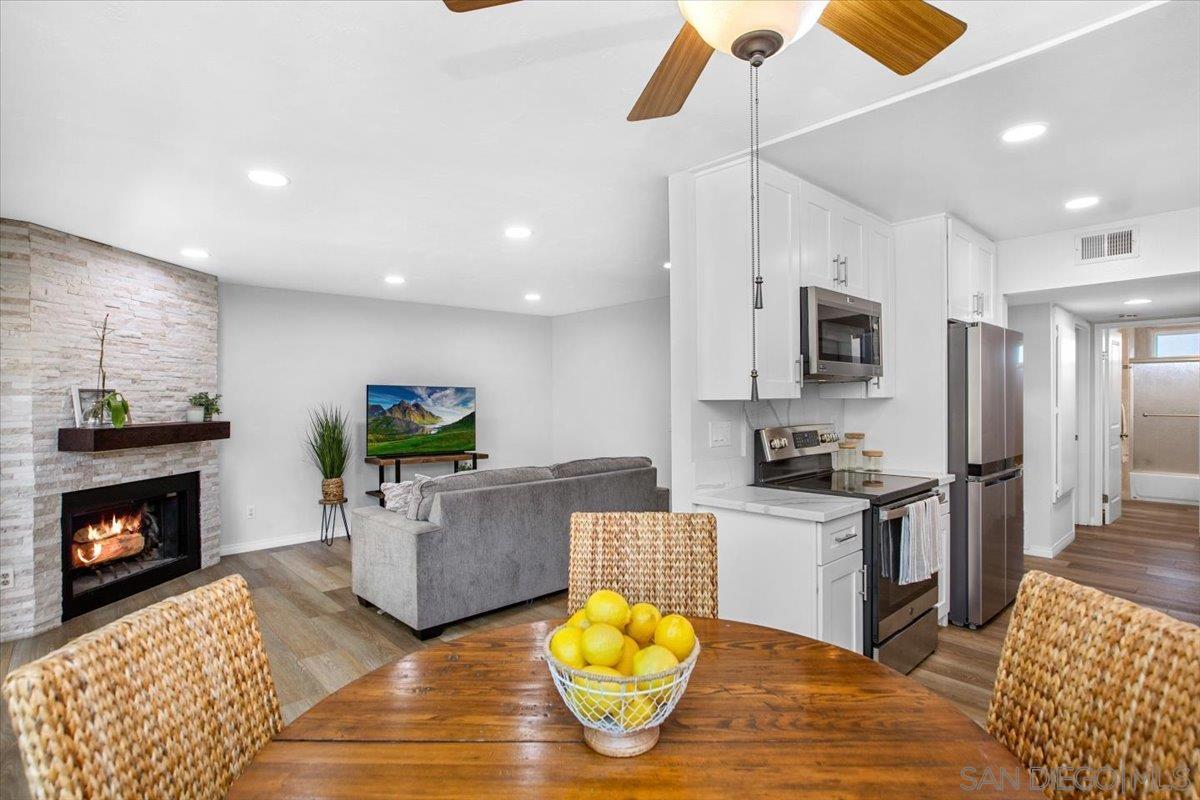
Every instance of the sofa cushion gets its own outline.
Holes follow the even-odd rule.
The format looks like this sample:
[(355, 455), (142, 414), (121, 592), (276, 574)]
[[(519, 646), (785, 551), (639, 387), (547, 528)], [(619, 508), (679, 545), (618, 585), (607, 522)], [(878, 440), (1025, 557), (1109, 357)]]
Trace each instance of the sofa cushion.
[(405, 481), (400, 483), (388, 482), (380, 483), (380, 489), (384, 496), (384, 508), (389, 511), (406, 513), (409, 505), (413, 481)]
[(408, 504), (404, 511), (406, 519), (417, 521), (422, 492), (422, 487), (428, 482), (435, 480), (435, 478), (430, 476), (418, 473), (414, 476), (409, 494)]
[(418, 520), (428, 520), (435, 495), (441, 492), (456, 491), (551, 480), (555, 477), (550, 468), (530, 466), (454, 473), (422, 481), (418, 478), (414, 483), (412, 499), (411, 503), (416, 507), (416, 516), (411, 518)]
[(645, 457), (599, 457), (570, 461), (552, 465), (550, 468), (555, 478), (570, 478), (602, 473), (633, 469), (646, 468), (652, 466), (651, 458)]

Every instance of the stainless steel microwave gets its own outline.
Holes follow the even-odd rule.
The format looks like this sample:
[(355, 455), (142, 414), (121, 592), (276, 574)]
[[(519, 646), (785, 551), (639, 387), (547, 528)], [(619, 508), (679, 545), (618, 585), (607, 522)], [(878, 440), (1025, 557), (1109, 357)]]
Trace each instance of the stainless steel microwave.
[(818, 287), (803, 287), (801, 291), (801, 346), (804, 380), (814, 382), (840, 382), (869, 380), (882, 376), (881, 305), (877, 302)]

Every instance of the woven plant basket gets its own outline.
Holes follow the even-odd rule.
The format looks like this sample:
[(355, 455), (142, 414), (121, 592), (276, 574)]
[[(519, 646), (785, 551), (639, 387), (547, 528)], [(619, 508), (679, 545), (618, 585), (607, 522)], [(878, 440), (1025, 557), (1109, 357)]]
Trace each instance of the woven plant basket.
[(322, 482), (322, 499), (329, 502), (334, 502), (344, 500), (344, 482), (342, 477), (330, 479), (324, 479)]

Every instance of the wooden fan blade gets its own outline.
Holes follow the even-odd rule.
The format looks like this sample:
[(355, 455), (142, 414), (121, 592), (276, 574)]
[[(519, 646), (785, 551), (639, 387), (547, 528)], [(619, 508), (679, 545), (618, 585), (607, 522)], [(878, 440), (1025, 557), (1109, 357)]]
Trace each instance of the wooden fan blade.
[(819, 18), (820, 24), (898, 74), (907, 75), (919, 68), (961, 36), (968, 26), (962, 21), (921, 0), (832, 0)]
[(449, 10), (453, 12), (467, 12), (506, 4), (518, 1), (516, 0), (442, 0)]
[(713, 52), (713, 48), (706, 43), (689, 23), (685, 22), (683, 26), (651, 77), (627, 118), (629, 122), (671, 116), (680, 110)]

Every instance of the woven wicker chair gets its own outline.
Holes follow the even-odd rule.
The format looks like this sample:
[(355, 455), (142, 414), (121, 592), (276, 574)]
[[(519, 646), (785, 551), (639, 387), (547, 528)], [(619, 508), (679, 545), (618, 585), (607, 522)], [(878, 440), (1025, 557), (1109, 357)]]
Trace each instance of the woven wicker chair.
[(236, 574), (126, 616), (8, 674), (2, 689), (17, 737), (33, 798), (222, 798), (241, 770), (282, 726), (279, 704), (245, 579)]
[(987, 722), (988, 731), (1030, 768), (1090, 767), (1095, 770), (1124, 768), (1127, 775), (1157, 773), (1168, 785), (1186, 768), (1192, 782), (1190, 790), (1153, 792), (1123, 790), (1117, 778), (1098, 781), (1101, 786), (1117, 784), (1112, 791), (1051, 793), (1052, 797), (1197, 797), (1200, 774), (1200, 628), (1128, 601), (1035, 570), (1026, 575), (1019, 590), (1004, 645)]
[(676, 613), (711, 619), (717, 617), (717, 557), (715, 517), (711, 514), (617, 512), (613, 513), (573, 513), (571, 519), (568, 605), (572, 611), (582, 607), (591, 593), (602, 588), (615, 589), (633, 602), (651, 602), (664, 613)]

